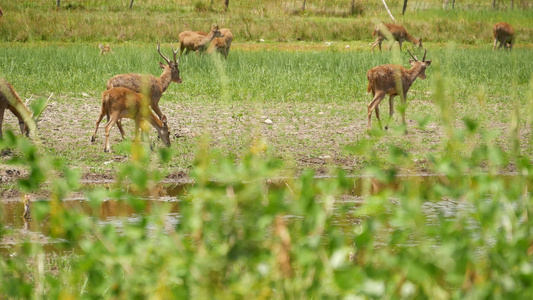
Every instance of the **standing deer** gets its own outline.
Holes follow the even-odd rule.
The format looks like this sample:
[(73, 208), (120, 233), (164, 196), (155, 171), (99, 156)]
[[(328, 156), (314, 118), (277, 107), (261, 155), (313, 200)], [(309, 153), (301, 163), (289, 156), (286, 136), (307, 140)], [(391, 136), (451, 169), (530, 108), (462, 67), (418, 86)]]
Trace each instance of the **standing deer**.
[(3, 138), (2, 126), (4, 118), (5, 109), (9, 109), (17, 118), (19, 122), (19, 126), (22, 134), (23, 135), (29, 136), (29, 131), (28, 126), (24, 119), (32, 118), (32, 114), (21, 100), (19, 96), (11, 84), (6, 80), (2, 78), (0, 81), (0, 138)]
[(105, 127), (105, 137), (104, 152), (110, 152), (109, 135), (111, 129), (116, 122), (118, 126), (118, 121), (123, 118), (129, 118), (135, 120), (135, 137), (137, 138), (139, 134), (140, 123), (144, 120), (148, 121), (157, 131), (159, 136), (166, 146), (170, 146), (170, 136), (166, 116), (160, 120), (149, 108), (148, 101), (143, 95), (126, 88), (120, 87), (116, 87), (102, 92), (102, 105), (101, 112), (97, 120), (95, 131), (91, 138), (91, 142), (95, 141), (99, 124), (104, 116), (107, 116), (108, 121)]
[(492, 50), (495, 50), (498, 42), (500, 42), (499, 49), (503, 46), (505, 50), (506, 49), (512, 50), (513, 45), (515, 40), (515, 31), (513, 27), (509, 24), (504, 22), (499, 22), (501, 23), (496, 23), (493, 27), (494, 45)]
[[(402, 45), (403, 41), (410, 41), (414, 45), (418, 45), (421, 49), (422, 45), (422, 39), (417, 39), (411, 36), (406, 30), (403, 26), (391, 23), (386, 24), (380, 24), (376, 25), (372, 34), (373, 37), (377, 36), (375, 41), (372, 45), (371, 53), (373, 53), (375, 45), (379, 45), (380, 52), (381, 50), (381, 45), (384, 39), (389, 40), (391, 38), (399, 42), (400, 52), (402, 49)], [(393, 42), (389, 46), (389, 51), (391, 50)]]
[(394, 112), (394, 97), (400, 95), (402, 102), (402, 109), (400, 109), (402, 116), (402, 122), (406, 127), (405, 114), (406, 95), (411, 86), (417, 78), (426, 79), (425, 70), (431, 64), (431, 60), (425, 60), (427, 52), (426, 50), (422, 61), (420, 61), (408, 51), (414, 60), (410, 59), (411, 69), (407, 69), (400, 65), (393, 65), (389, 64), (377, 66), (367, 72), (367, 77), (369, 82), (367, 91), (372, 93), (373, 99), (368, 106), (368, 118), (367, 129), (371, 130), (371, 114), (374, 109), (380, 128), (382, 128), (379, 113), (379, 105), (386, 95), (390, 95), (389, 102), (389, 119), (385, 128), (388, 129), (388, 124)]
[(218, 38), (223, 37), (219, 30), (217, 25), (213, 25), (210, 32), (207, 35), (203, 35), (203, 32), (188, 31), (184, 31), (179, 34), (180, 46), (180, 55), (184, 53), (182, 52), (186, 49), (185, 55), (189, 53), (189, 51), (194, 51), (198, 54), (203, 53), (210, 45), (214, 38)]
[[(180, 72), (178, 67), (181, 55), (176, 61), (176, 56), (179, 50), (174, 51), (173, 47), (171, 46), (173, 53), (173, 61), (171, 61), (161, 53), (159, 41), (157, 47), (158, 52), (162, 58), (166, 61), (167, 65), (160, 62), (159, 64), (163, 71), (160, 77), (156, 77), (152, 75), (130, 73), (117, 75), (107, 81), (107, 88), (108, 90), (114, 87), (124, 87), (136, 92), (141, 93), (147, 92), (150, 98), (150, 106), (161, 120), (164, 116), (160, 109), (158, 104), (162, 95), (167, 89), (171, 82), (182, 83), (182, 79), (180, 77)], [(121, 125), (121, 121), (119, 121), (117, 125), (124, 139), (124, 132)]]
[(110, 54), (114, 52), (113, 51), (110, 46), (111, 45), (107, 44), (104, 46), (103, 44), (99, 44), (100, 51), (100, 55)]
[(230, 30), (231, 29), (223, 28), (219, 30), (223, 37), (218, 37), (213, 40), (210, 47), (210, 52), (212, 52), (214, 48), (217, 52), (222, 54), (227, 60), (229, 52), (233, 40), (233, 36)]

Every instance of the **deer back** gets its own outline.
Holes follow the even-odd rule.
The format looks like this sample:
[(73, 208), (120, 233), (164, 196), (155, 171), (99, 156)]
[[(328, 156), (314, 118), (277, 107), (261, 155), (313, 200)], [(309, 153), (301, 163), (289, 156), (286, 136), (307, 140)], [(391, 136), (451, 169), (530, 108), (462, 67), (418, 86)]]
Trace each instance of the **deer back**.
[(514, 38), (515, 32), (514, 28), (509, 24), (504, 22), (498, 22), (500, 23), (496, 23), (493, 27), (493, 37), (501, 40), (510, 40)]
[(129, 73), (125, 74), (120, 74), (115, 76), (107, 81), (107, 90), (117, 87), (121, 87), (126, 88), (133, 91), (137, 93), (147, 93), (153, 99), (160, 99), (163, 93), (161, 84), (161, 80), (152, 75), (139, 74), (133, 73)]

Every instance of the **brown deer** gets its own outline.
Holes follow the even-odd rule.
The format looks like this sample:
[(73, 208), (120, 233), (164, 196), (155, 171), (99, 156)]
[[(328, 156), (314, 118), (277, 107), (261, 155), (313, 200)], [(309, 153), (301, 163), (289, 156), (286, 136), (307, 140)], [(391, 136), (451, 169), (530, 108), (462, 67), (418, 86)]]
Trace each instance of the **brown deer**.
[[(381, 50), (381, 45), (384, 39), (388, 40), (393, 39), (399, 42), (400, 52), (402, 49), (402, 45), (403, 41), (409, 41), (414, 45), (418, 45), (421, 49), (422, 45), (422, 39), (417, 39), (411, 36), (406, 30), (403, 26), (391, 23), (381, 24), (376, 25), (372, 34), (374, 38), (376, 35), (376, 39), (372, 46), (371, 52), (373, 53), (375, 45), (379, 45), (380, 52)], [(389, 46), (389, 51), (391, 50), (393, 41)]]
[(233, 40), (233, 36), (230, 30), (231, 29), (223, 28), (219, 30), (223, 37), (218, 37), (213, 40), (210, 47), (208, 52), (212, 52), (214, 48), (217, 52), (222, 54), (227, 60), (229, 52)]
[(113, 125), (123, 118), (129, 118), (135, 120), (135, 137), (138, 137), (140, 125), (141, 121), (146, 120), (157, 130), (159, 136), (166, 146), (170, 146), (170, 136), (166, 116), (160, 120), (149, 108), (149, 100), (141, 94), (126, 88), (120, 87), (116, 87), (102, 92), (102, 105), (101, 112), (97, 120), (95, 131), (91, 138), (91, 142), (95, 141), (99, 124), (104, 116), (107, 116), (108, 121), (105, 127), (105, 137), (104, 152), (110, 152), (109, 135)]
[(426, 79), (425, 70), (431, 64), (431, 60), (425, 60), (427, 52), (426, 50), (422, 61), (420, 61), (408, 51), (414, 60), (409, 60), (412, 69), (407, 69), (400, 65), (393, 65), (389, 64), (377, 66), (367, 72), (367, 77), (369, 82), (367, 91), (372, 93), (373, 99), (368, 106), (368, 118), (367, 129), (371, 130), (371, 114), (374, 109), (380, 128), (382, 128), (379, 113), (379, 105), (386, 95), (390, 95), (389, 102), (389, 119), (385, 128), (388, 129), (388, 124), (394, 112), (394, 97), (400, 95), (402, 102), (402, 106), (400, 110), (402, 115), (402, 122), (406, 127), (405, 114), (406, 95), (411, 86), (417, 78)]
[(180, 55), (183, 54), (183, 51), (186, 50), (185, 54), (187, 54), (191, 51), (194, 51), (198, 54), (202, 54), (210, 45), (214, 38), (218, 38), (223, 37), (219, 30), (217, 25), (213, 25), (210, 32), (206, 35), (203, 35), (203, 32), (197, 31), (184, 31), (179, 34), (180, 46)]
[(110, 54), (114, 52), (113, 51), (110, 46), (111, 45), (107, 44), (104, 46), (103, 44), (99, 44), (100, 51), (100, 55)]
[[(173, 49), (172, 44), (171, 46), (173, 53), (173, 61), (171, 61), (161, 53), (159, 41), (157, 47), (158, 52), (162, 58), (166, 61), (166, 65), (160, 62), (159, 64), (163, 71), (163, 72), (159, 78), (149, 74), (142, 74), (130, 73), (117, 75), (107, 81), (107, 88), (108, 90), (114, 87), (124, 87), (129, 89), (138, 93), (145, 93), (147, 92), (150, 98), (150, 106), (161, 120), (164, 116), (160, 109), (158, 104), (162, 95), (167, 89), (171, 82), (182, 83), (182, 79), (180, 77), (180, 72), (178, 67), (181, 55), (176, 61), (176, 57), (178, 50)], [(125, 136), (121, 124), (120, 120), (117, 125), (123, 137)]]
[(502, 45), (505, 49), (513, 50), (512, 49), (515, 39), (515, 31), (513, 27), (509, 24), (504, 22), (499, 22), (501, 23), (496, 23), (493, 27), (494, 45), (492, 50), (495, 50), (498, 42), (500, 42), (498, 49), (501, 49)]
[(3, 138), (2, 126), (4, 118), (5, 109), (9, 109), (17, 118), (19, 122), (19, 126), (22, 134), (23, 135), (29, 136), (29, 129), (27, 124), (25, 120), (32, 119), (32, 114), (21, 100), (19, 96), (13, 87), (8, 81), (4, 79), (0, 79), (0, 138)]

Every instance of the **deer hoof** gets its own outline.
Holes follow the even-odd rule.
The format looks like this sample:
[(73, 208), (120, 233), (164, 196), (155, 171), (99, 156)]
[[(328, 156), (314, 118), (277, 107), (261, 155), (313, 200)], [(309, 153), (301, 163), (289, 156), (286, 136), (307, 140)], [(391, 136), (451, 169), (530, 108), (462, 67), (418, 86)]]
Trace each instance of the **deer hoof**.
[(91, 143), (94, 143), (95, 141), (95, 136), (92, 136), (91, 139)]
[(385, 126), (384, 129), (387, 130), (390, 128), (387, 126)]
[(105, 147), (104, 152), (109, 153), (110, 151), (110, 149), (106, 148)]

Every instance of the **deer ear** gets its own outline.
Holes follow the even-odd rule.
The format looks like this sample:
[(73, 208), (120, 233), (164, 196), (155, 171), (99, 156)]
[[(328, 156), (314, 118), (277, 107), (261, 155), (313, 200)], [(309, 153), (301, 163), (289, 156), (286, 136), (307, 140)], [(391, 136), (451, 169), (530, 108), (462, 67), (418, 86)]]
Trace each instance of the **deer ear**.
[(159, 63), (160, 68), (165, 69), (166, 65), (160, 62)]
[(412, 65), (414, 65), (415, 61), (413, 59), (409, 59), (409, 63)]
[(426, 60), (425, 62), (427, 65), (428, 67), (431, 63), (431, 60)]
[(163, 117), (161, 119), (162, 122), (165, 123), (167, 122), (167, 118), (166, 115), (163, 115)]

